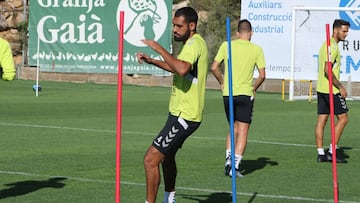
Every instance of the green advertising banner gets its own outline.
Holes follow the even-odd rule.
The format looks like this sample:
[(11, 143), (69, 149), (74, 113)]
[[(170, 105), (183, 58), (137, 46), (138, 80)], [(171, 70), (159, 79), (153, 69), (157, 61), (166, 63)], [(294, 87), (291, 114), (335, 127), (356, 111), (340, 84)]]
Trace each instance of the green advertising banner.
[(141, 39), (154, 39), (170, 52), (171, 48), (171, 31), (172, 1), (158, 0), (122, 0), (118, 1), (114, 0), (37, 0), (30, 3), (29, 31), (29, 43), (28, 58), (29, 64), (35, 66), (39, 65), (41, 71), (52, 72), (93, 73), (117, 73), (118, 67), (119, 21), (120, 11), (124, 11), (124, 39), (123, 72), (126, 74), (144, 74), (169, 75), (169, 73), (152, 65), (144, 64), (138, 64), (135, 56), (136, 52), (144, 52), (156, 58), (161, 58), (158, 54), (142, 44)]

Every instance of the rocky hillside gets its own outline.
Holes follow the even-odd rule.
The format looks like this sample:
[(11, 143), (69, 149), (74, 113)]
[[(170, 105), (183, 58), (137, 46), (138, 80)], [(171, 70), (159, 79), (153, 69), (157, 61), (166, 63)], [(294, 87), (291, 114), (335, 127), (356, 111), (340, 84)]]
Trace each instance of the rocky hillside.
[(9, 41), (11, 45), (16, 65), (17, 64), (22, 64), (22, 53), (26, 37), (27, 15), (27, 4), (28, 0), (0, 0), (0, 9), (1, 13), (0, 18), (0, 37), (5, 39)]

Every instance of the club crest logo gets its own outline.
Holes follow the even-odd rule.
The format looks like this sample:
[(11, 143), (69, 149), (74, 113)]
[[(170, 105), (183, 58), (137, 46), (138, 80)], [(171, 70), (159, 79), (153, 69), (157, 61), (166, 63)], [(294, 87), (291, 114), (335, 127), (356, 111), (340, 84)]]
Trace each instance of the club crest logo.
[[(339, 14), (341, 19), (348, 21), (351, 24), (350, 29), (356, 30), (360, 30), (360, 12), (348, 11), (340, 11)], [(360, 0), (341, 0), (339, 6), (340, 7), (359, 8), (360, 6)]]
[(139, 40), (144, 39), (151, 39), (157, 41), (163, 34), (167, 26), (168, 18), (168, 10), (165, 1), (161, 0), (122, 0), (118, 6), (117, 13), (117, 24), (119, 29), (119, 17), (120, 11), (124, 11), (124, 40), (131, 44), (135, 46), (142, 47), (146, 46)]

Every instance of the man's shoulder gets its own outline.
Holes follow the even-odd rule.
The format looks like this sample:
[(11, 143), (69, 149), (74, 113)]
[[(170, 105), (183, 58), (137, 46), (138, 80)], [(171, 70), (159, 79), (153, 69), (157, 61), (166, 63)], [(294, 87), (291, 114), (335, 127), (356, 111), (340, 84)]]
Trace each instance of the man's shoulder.
[(205, 40), (203, 38), (200, 34), (197, 33), (195, 34), (190, 38), (187, 40), (186, 45), (190, 45), (189, 46), (196, 44), (194, 45), (206, 44)]
[(8, 44), (10, 43), (6, 40), (0, 37), (0, 44), (5, 45), (3, 44)]
[(252, 51), (253, 49), (253, 52), (258, 54), (263, 53), (263, 48), (259, 45), (252, 42), (249, 42), (248, 46)]
[(252, 45), (250, 46), (252, 46), (256, 49), (258, 50), (262, 50), (262, 47), (259, 45), (250, 41), (249, 43)]
[(262, 47), (259, 45), (255, 43), (248, 40), (238, 39), (234, 40), (232, 40), (232, 43), (240, 44), (241, 45), (247, 45), (245, 46), (251, 47), (255, 49), (261, 49), (262, 51)]

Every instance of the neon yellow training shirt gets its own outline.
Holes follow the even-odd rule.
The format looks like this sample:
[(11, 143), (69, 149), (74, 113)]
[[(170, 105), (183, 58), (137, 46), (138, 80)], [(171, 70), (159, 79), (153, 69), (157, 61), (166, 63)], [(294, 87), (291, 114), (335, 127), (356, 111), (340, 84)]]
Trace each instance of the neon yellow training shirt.
[(5, 80), (11, 81), (12, 80), (15, 78), (15, 72), (16, 74), (15, 68), (12, 52), (9, 42), (4, 39), (0, 38), (0, 65), (3, 70), (3, 72), (2, 79)]
[[(232, 63), (232, 90), (234, 96), (242, 95), (253, 96), (253, 77), (255, 68), (265, 68), (265, 60), (262, 48), (259, 46), (251, 42), (246, 40), (237, 39), (231, 41)], [(228, 69), (228, 42), (223, 42), (219, 49), (215, 58), (216, 61), (221, 63), (223, 60), (225, 65), (224, 78), (224, 87), (223, 96), (229, 96)]]
[(174, 76), (172, 89), (172, 93), (170, 97), (169, 110), (170, 113), (175, 116), (180, 116), (185, 119), (191, 121), (197, 122), (201, 122), (204, 107), (206, 80), (208, 68), (208, 50), (206, 44), (204, 40), (199, 34), (194, 34), (191, 38), (187, 40), (177, 58), (184, 61), (189, 62), (192, 66), (190, 72), (186, 76), (182, 77), (175, 73)]
[[(329, 93), (329, 82), (327, 78), (325, 77), (324, 73), (325, 64), (327, 61), (327, 47), (326, 40), (322, 45), (319, 52), (318, 68), (319, 68), (318, 72), (317, 91), (317, 92), (324, 93)], [(337, 42), (334, 38), (331, 38), (330, 42), (331, 62), (333, 65), (332, 70), (335, 77), (339, 80), (340, 78), (340, 57), (341, 59), (340, 53)], [(333, 88), (333, 93), (335, 94), (339, 93), (339, 89), (337, 89), (334, 85)]]

